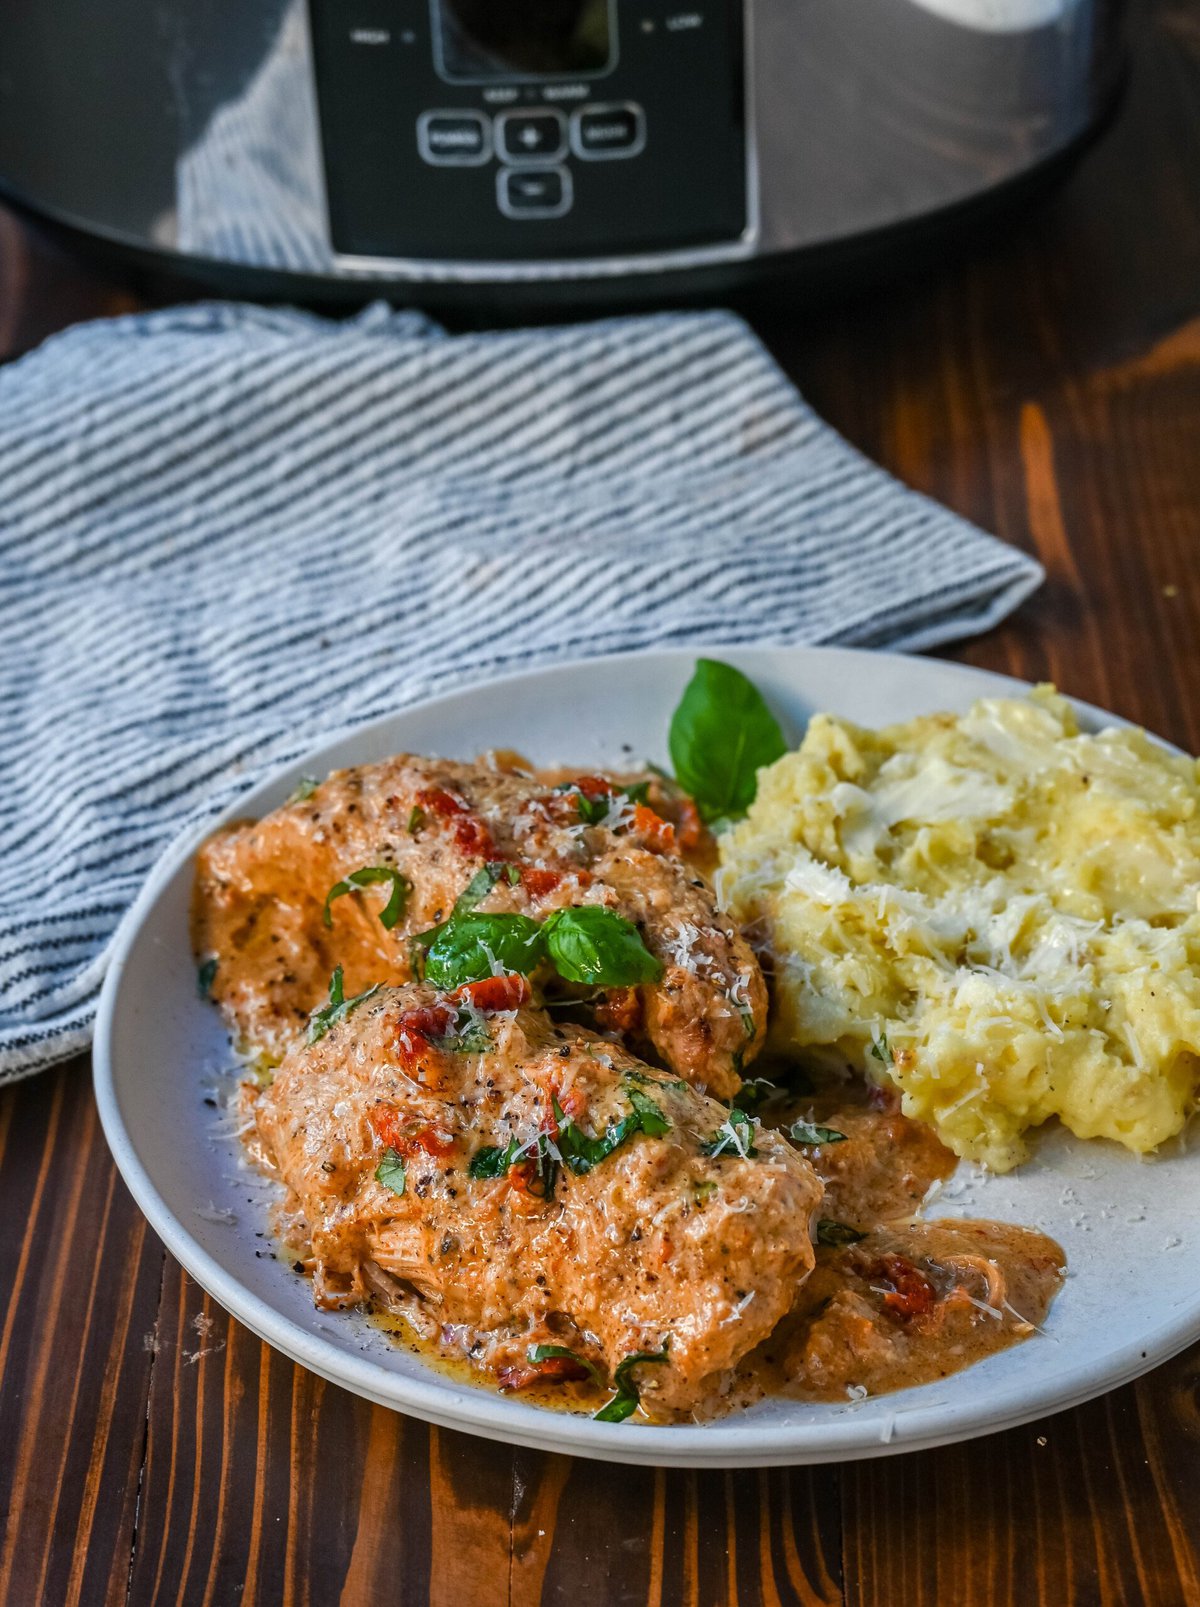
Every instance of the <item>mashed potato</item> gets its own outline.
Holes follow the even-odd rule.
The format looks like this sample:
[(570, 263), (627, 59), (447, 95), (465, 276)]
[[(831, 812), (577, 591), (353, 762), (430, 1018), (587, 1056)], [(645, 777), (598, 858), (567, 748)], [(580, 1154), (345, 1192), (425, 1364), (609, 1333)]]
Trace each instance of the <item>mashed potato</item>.
[(1079, 1137), (1105, 1136), (1143, 1153), (1177, 1133), (1189, 1114), (1200, 1073), (1200, 764), (1165, 752), (1139, 731), (1080, 732), (1068, 703), (1048, 688), (1026, 699), (980, 701), (966, 716), (932, 715), (873, 733), (827, 715), (813, 718), (801, 748), (762, 772), (750, 816), (721, 840), (721, 896), (775, 968), (775, 1038), (779, 1047), (832, 1049), (856, 1067), (896, 1081), (906, 1114), (929, 1122), (957, 1153), (1005, 1171), (1023, 1158), (1022, 1133), (1055, 1115)]

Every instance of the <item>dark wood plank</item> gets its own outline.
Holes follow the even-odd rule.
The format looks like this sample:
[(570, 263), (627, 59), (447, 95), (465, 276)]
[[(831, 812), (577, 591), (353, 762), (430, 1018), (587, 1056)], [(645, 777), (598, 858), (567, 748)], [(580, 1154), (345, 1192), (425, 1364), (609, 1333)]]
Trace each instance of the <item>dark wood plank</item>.
[(123, 1602), (125, 1598), (145, 1433), (145, 1403), (152, 1356), (145, 1344), (153, 1332), (164, 1256), (117, 1176), (101, 1134), (85, 1066), (75, 1062), (8, 1090), (0, 1097), (0, 1362), (0, 1599), (15, 1604)]
[(518, 1506), (514, 1531), (513, 1603), (568, 1607), (586, 1598), (587, 1581), (605, 1581), (605, 1603), (658, 1607), (709, 1607), (734, 1602), (774, 1607), (819, 1607), (842, 1602), (839, 1470), (803, 1469), (683, 1472), (591, 1464), (517, 1453)]

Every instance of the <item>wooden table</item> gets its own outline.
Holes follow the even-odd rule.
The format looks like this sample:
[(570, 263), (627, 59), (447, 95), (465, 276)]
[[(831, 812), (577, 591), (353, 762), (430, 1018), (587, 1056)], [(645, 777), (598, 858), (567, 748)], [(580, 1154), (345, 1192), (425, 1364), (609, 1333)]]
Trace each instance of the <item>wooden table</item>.
[[(82, 1061), (7, 1089), (0, 1102), (0, 1602), (22, 1607), (58, 1602), (395, 1603), (841, 1603), (882, 1606), (1200, 1602), (1200, 1346), (1110, 1397), (1018, 1430), (955, 1448), (828, 1468), (721, 1474), (620, 1469), (470, 1440), (370, 1406), (284, 1361), (223, 1314), (163, 1251), (113, 1172)], [(1148, 0), (1139, 21), (1133, 89), (1118, 126), (1058, 196), (985, 247), (924, 279), (814, 316), (777, 310), (759, 319), (764, 336), (815, 406), (865, 450), (911, 483), (1042, 558), (1050, 580), (1012, 622), (954, 656), (1061, 686), (1200, 750), (1200, 10), (1190, 0)], [(12, 356), (68, 322), (137, 305), (129, 284), (79, 263), (0, 212), (0, 354)]]

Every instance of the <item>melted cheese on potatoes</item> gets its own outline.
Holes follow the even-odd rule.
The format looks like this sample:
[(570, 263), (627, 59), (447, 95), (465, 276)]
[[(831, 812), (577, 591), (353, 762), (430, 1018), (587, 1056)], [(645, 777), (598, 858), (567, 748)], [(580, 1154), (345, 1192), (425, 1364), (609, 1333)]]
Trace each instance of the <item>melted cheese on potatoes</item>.
[(981, 700), (966, 716), (933, 715), (874, 732), (824, 714), (812, 719), (802, 747), (760, 773), (757, 799), (745, 821), (721, 840), (721, 898), (773, 964), (777, 1046), (832, 1049), (859, 1069), (891, 1076), (902, 1092), (904, 1113), (929, 1122), (956, 1153), (1006, 1171), (1024, 1155), (1023, 1132), (1055, 1116), (1080, 1137), (1106, 1136), (1143, 1153), (1179, 1132), (1190, 1112), (1200, 1072), (1200, 763), (1165, 751), (1139, 731), (1080, 732), (1067, 702), (1046, 687), (1027, 699)]

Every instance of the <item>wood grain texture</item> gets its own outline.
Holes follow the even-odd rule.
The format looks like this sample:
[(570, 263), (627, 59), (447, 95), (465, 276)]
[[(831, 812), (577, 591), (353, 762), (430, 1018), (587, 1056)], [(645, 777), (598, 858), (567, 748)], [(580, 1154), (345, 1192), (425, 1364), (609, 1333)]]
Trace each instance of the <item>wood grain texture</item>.
[[(858, 1607), (1177, 1607), (1200, 1599), (1200, 1346), (1111, 1397), (1030, 1426), (961, 1447), (835, 1468), (720, 1474), (621, 1469), (471, 1440), (375, 1408), (292, 1366), (223, 1314), (162, 1251), (116, 1177), (98, 1128), (84, 1064), (70, 1064), (0, 1095), (0, 1603), (252, 1604), (642, 1604), (658, 1607), (853, 1603)], [(1193, 0), (1149, 0), (1140, 8), (1135, 79), (1121, 122), (1062, 193), (981, 249), (919, 279), (817, 314), (778, 301), (752, 314), (769, 344), (815, 406), (857, 444), (904, 479), (1042, 558), (1048, 583), (1012, 622), (952, 656), (1058, 685), (1200, 750), (1200, 17)], [(137, 306), (131, 283), (85, 265), (0, 211), (0, 356), (16, 356), (68, 321)]]

